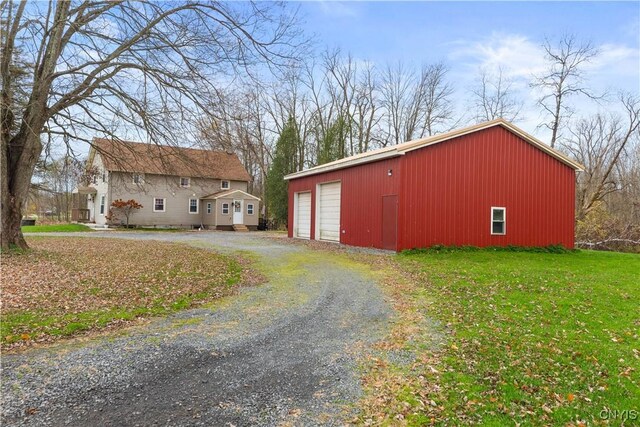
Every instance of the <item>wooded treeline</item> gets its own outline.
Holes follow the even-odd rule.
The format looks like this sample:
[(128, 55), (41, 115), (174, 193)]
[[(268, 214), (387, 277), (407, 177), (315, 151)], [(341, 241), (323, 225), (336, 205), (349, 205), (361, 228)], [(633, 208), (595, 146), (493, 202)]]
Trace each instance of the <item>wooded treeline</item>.
[[(213, 116), (198, 123), (203, 139), (211, 147), (236, 152), (254, 177), (252, 191), (267, 201), (268, 216), (284, 222), (287, 214), (286, 183), (281, 179), (286, 174), (373, 149), (428, 136), (462, 126), (502, 117), (517, 123), (523, 118), (523, 107), (528, 100), (520, 99), (502, 70), (479, 70), (475, 85), (470, 88), (457, 87), (449, 77), (449, 70), (444, 63), (427, 64), (418, 69), (401, 64), (379, 67), (338, 51), (325, 51), (317, 61), (292, 69), (275, 82), (230, 91), (212, 111)], [(530, 86), (540, 95), (535, 101), (540, 115), (539, 129), (551, 133), (551, 140), (546, 142), (585, 165), (585, 171), (578, 174), (576, 207), (577, 241), (584, 247), (627, 249), (637, 247), (640, 241), (640, 129), (640, 102), (637, 94), (596, 93), (590, 89), (583, 67), (599, 55), (596, 49), (571, 37), (564, 37), (555, 44), (544, 44), (548, 68), (545, 74), (531, 76)]]

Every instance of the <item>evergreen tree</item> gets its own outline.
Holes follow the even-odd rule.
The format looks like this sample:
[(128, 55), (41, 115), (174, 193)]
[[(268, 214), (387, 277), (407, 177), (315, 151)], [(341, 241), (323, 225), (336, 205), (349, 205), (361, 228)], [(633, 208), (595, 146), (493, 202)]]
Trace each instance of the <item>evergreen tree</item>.
[(346, 157), (346, 141), (348, 130), (348, 124), (341, 115), (333, 122), (321, 140), (317, 159), (318, 165), (328, 163)]
[(295, 120), (290, 117), (287, 123), (277, 141), (271, 166), (268, 172), (266, 182), (266, 191), (267, 205), (269, 209), (269, 216), (279, 221), (286, 222), (288, 213), (288, 192), (287, 183), (284, 179), (284, 176), (297, 171), (298, 167), (296, 159), (297, 148), (300, 144)]

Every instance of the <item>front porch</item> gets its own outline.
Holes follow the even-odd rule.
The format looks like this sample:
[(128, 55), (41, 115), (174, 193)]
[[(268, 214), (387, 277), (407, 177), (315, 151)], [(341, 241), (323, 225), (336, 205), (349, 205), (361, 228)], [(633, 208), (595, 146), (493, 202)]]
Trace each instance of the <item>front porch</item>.
[(80, 186), (73, 190), (72, 197), (72, 201), (71, 218), (72, 222), (83, 223), (88, 223), (93, 222), (91, 215), (91, 210), (89, 207), (89, 202), (93, 203), (97, 190), (91, 187)]

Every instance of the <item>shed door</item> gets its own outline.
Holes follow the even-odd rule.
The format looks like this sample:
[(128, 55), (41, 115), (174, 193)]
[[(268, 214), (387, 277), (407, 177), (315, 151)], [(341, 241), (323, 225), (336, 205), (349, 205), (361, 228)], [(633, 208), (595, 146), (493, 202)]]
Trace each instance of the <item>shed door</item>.
[(318, 222), (319, 230), (319, 239), (340, 242), (340, 224), (341, 192), (341, 182), (322, 184), (319, 187), (319, 203), (318, 212), (319, 218)]
[(391, 195), (387, 196), (383, 196), (382, 219), (382, 248), (395, 251), (397, 248), (397, 208), (398, 204), (397, 199), (397, 195)]
[(294, 205), (296, 222), (294, 230), (294, 237), (309, 239), (310, 238), (311, 212), (311, 192), (306, 192), (304, 193), (297, 193), (296, 202), (295, 207)]

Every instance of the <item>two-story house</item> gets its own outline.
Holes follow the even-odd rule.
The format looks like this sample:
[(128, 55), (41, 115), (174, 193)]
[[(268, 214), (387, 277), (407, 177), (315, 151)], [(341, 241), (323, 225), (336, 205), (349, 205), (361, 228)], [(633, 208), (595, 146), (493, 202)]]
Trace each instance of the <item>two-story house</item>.
[[(130, 225), (149, 227), (160, 227), (226, 229), (257, 229), (260, 199), (248, 193), (248, 183), (252, 179), (236, 155), (232, 153), (98, 138), (94, 138), (88, 161), (88, 167), (93, 173), (92, 183), (87, 187), (81, 187), (79, 191), (86, 194), (87, 206), (83, 218), (97, 224), (108, 224), (110, 205), (115, 200), (134, 200), (143, 205), (141, 209), (135, 210), (130, 217)], [(117, 225), (125, 219), (118, 215)]]

